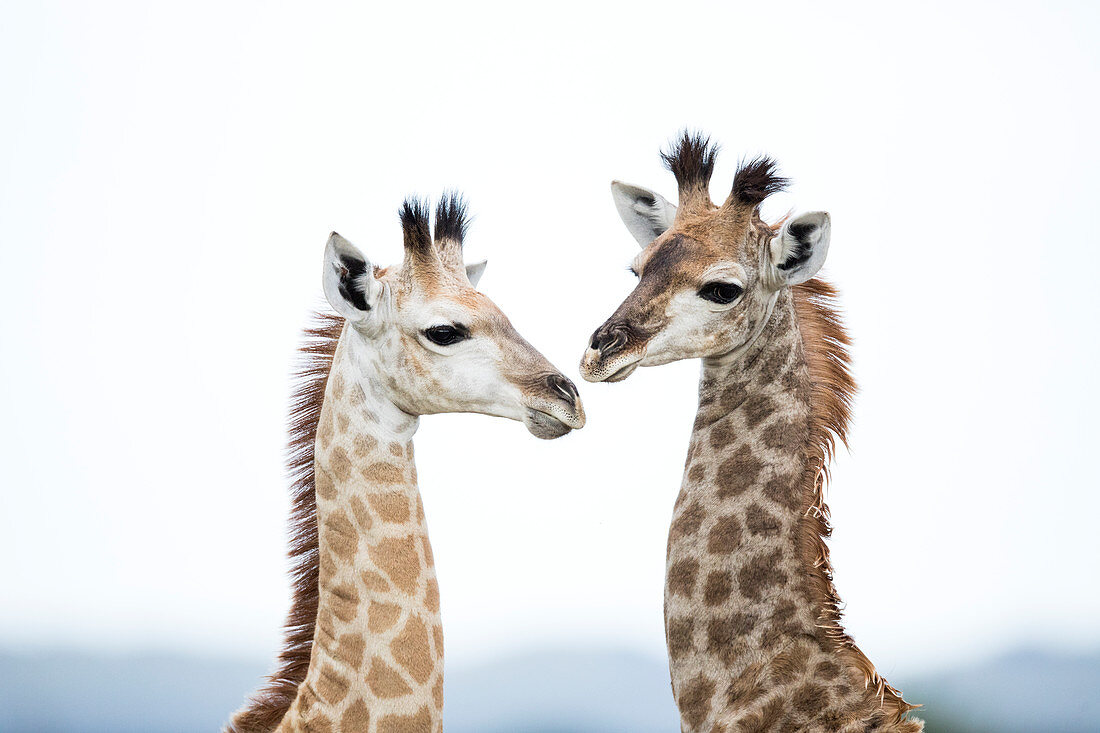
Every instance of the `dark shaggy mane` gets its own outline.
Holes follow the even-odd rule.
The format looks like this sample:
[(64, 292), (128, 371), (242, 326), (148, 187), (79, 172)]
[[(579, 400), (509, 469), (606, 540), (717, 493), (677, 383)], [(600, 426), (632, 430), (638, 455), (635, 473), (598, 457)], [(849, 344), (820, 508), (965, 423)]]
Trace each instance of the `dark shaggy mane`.
[(763, 202), (769, 195), (785, 190), (790, 180), (778, 175), (778, 164), (771, 158), (765, 155), (761, 155), (749, 160), (743, 160), (739, 165), (733, 182), (731, 195), (736, 202), (754, 207)]
[(404, 201), (399, 213), (404, 239), (405, 250), (418, 256), (431, 254), (432, 249), (432, 241), (429, 223), (429, 206), (428, 201), (414, 197), (408, 197)]
[(449, 240), (461, 244), (464, 240), (469, 225), (468, 208), (467, 203), (459, 192), (455, 191), (445, 192), (435, 208), (435, 217), (434, 236), (437, 243), (443, 240)]
[(288, 423), (289, 430), (287, 468), (291, 483), (291, 506), (289, 526), (289, 543), (290, 573), (293, 595), (291, 607), (284, 628), (284, 646), (278, 657), (278, 668), (227, 725), (226, 733), (265, 733), (276, 728), (295, 699), (299, 686), (306, 677), (310, 660), (319, 600), (319, 566), (314, 469), (314, 453), (317, 427), (331, 365), (345, 320), (335, 314), (319, 312), (304, 332), (299, 352), (301, 359), (296, 369)]
[(671, 145), (669, 150), (660, 152), (663, 162), (676, 178), (681, 198), (687, 193), (706, 192), (713, 174), (718, 148), (717, 144), (712, 144), (709, 137), (697, 132), (692, 132), (685, 130), (676, 142)]
[(867, 684), (873, 688), (895, 732), (915, 733), (922, 730), (922, 723), (906, 719), (907, 712), (917, 707), (906, 702), (899, 691), (889, 685), (842, 627), (841, 601), (833, 581), (833, 572), (825, 539), (831, 536), (830, 514), (824, 495), (829, 476), (829, 467), (838, 439), (846, 446), (852, 401), (857, 388), (850, 370), (849, 338), (837, 305), (837, 290), (822, 279), (812, 279), (792, 289), (795, 310), (801, 332), (811, 385), (811, 434), (808, 452), (809, 461), (803, 479), (803, 494), (809, 508), (802, 520), (800, 549), (804, 566), (809, 569), (814, 598), (820, 609), (818, 623), (846, 663), (863, 674)]

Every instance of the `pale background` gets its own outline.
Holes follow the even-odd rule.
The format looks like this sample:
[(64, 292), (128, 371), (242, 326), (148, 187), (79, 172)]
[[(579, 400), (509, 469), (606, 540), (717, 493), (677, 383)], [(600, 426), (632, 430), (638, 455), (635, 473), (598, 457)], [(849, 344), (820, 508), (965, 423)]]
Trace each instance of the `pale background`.
[(767, 151), (795, 183), (765, 211), (828, 209), (834, 222), (827, 276), (841, 287), (860, 384), (850, 453), (839, 455), (829, 496), (836, 532), (831, 547), (850, 632), (886, 675), (924, 675), (1024, 646), (1076, 652), (1100, 649), (1098, 427), (1096, 239), (1100, 6), (1093, 3), (864, 4), (806, 3), (453, 4), (133, 3), (22, 3), (0, 10), (0, 455), (2, 465), (0, 648), (60, 647), (112, 653), (152, 650), (270, 660), (285, 611), (283, 428), (297, 333), (320, 298), (320, 264), (326, 233), (335, 228), (382, 264), (401, 257), (396, 210), (404, 195), (460, 187), (476, 213), (467, 252), (491, 260), (481, 285), (532, 343), (579, 383), (590, 424), (554, 443), (534, 440), (519, 424), (470, 415), (425, 417), (416, 440), (419, 470), (441, 580), (449, 669), (463, 669), (520, 649), (608, 647), (664, 658), (661, 612), (665, 537), (695, 406), (697, 363), (641, 371), (622, 385), (581, 385), (576, 367), (588, 337), (634, 284), (625, 268), (636, 248), (614, 211), (607, 185), (613, 177), (676, 193), (656, 153), (683, 126), (705, 130), (722, 144), (713, 195), (725, 196), (738, 157)]

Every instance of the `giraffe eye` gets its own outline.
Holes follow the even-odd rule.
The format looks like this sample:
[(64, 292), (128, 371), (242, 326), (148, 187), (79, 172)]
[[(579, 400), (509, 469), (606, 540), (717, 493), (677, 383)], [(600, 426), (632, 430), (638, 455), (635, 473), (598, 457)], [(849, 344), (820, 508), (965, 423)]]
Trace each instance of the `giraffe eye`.
[(699, 297), (720, 304), (727, 304), (732, 302), (738, 298), (743, 292), (743, 288), (735, 283), (717, 282), (705, 284), (698, 292)]
[(442, 326), (435, 326), (424, 330), (424, 336), (430, 341), (441, 346), (447, 346), (455, 344), (469, 337), (468, 329), (463, 326), (455, 325), (444, 325)]

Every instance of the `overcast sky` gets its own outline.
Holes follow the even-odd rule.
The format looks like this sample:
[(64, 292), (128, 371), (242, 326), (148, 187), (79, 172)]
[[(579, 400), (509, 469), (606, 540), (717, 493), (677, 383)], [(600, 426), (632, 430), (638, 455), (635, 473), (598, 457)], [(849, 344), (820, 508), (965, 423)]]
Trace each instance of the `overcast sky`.
[(665, 538), (695, 409), (698, 363), (641, 370), (622, 385), (581, 384), (576, 367), (588, 337), (634, 285), (626, 268), (637, 247), (616, 216), (607, 185), (613, 177), (675, 194), (657, 150), (683, 126), (704, 129), (724, 145), (712, 188), (724, 197), (738, 156), (770, 152), (795, 183), (765, 211), (828, 209), (834, 230), (826, 274), (842, 288), (860, 385), (850, 452), (839, 457), (831, 489), (836, 577), (853, 636), (885, 672), (920, 672), (1021, 644), (1100, 645), (1098, 428), (1097, 225), (1099, 6), (1093, 3), (867, 5), (750, 3), (509, 4), (465, 10), (454, 4), (187, 3), (8, 4), (0, 16), (0, 457), (2, 461), (0, 645), (42, 644), (272, 656), (286, 607), (283, 427), (297, 335), (319, 298), (323, 242), (335, 228), (382, 264), (401, 257), (397, 208), (404, 195), (462, 188), (477, 216), (467, 241), (470, 258), (490, 258), (482, 286), (527, 338), (581, 385), (589, 424), (558, 442), (537, 441), (518, 423), (470, 415), (425, 417), (416, 440), (419, 472), (440, 575), (449, 664), (471, 663), (511, 649), (596, 643), (665, 653), (661, 617)]

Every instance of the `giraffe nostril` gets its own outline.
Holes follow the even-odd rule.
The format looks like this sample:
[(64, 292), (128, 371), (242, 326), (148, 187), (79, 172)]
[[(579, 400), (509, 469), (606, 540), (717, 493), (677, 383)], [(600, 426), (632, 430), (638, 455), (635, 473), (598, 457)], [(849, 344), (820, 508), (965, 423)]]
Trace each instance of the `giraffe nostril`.
[(547, 383), (550, 388), (571, 403), (575, 403), (580, 396), (574, 384), (562, 375), (552, 374), (547, 377)]
[(591, 348), (599, 352), (601, 357), (607, 357), (621, 350), (626, 344), (628, 340), (626, 329), (621, 326), (616, 325), (598, 330), (593, 336), (591, 343)]

